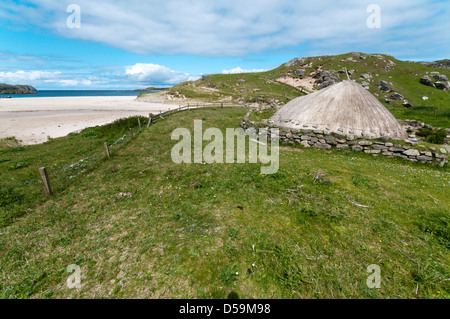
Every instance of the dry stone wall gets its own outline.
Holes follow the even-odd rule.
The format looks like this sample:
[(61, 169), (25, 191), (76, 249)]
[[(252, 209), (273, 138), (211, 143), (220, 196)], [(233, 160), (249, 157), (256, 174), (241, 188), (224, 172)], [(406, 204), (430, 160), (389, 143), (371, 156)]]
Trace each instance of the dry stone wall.
[[(397, 157), (414, 162), (431, 163), (429, 164), (444, 166), (448, 161), (448, 154), (446, 149), (442, 148), (424, 148), (400, 144), (400, 141), (384, 140), (379, 139), (375, 140), (362, 139), (358, 139), (351, 135), (345, 135), (337, 133), (328, 133), (321, 130), (315, 130), (307, 129), (299, 130), (281, 127), (279, 131), (280, 144), (299, 144), (306, 148), (313, 147), (321, 149), (331, 149), (348, 150), (367, 153), (376, 156), (385, 156), (391, 158)], [(253, 111), (252, 109), (244, 118), (240, 126), (249, 134), (262, 134), (264, 128), (269, 139), (274, 132), (271, 131), (273, 127), (266, 123), (256, 122), (249, 120), (249, 116)]]

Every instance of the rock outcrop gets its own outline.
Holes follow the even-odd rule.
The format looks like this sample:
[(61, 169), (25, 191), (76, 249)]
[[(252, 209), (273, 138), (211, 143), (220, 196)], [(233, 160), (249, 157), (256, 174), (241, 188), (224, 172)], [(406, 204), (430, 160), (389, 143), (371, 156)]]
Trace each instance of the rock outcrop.
[(291, 60), (284, 64), (284, 66), (289, 67), (297, 65), (301, 65), (305, 63), (307, 59), (305, 58), (295, 58)]
[(433, 82), (429, 76), (427, 75), (424, 76), (420, 79), (420, 83), (426, 85), (426, 86), (435, 87), (435, 86)]
[(448, 80), (447, 82), (441, 82), (439, 81), (434, 83), (436, 88), (439, 89), (446, 91), (450, 90), (449, 89), (449, 84)]
[(429, 75), (425, 75), (420, 79), (420, 83), (425, 85), (445, 91), (449, 91), (450, 87), (450, 83), (447, 76), (439, 74), (439, 72), (431, 72), (430, 75), (436, 80), (438, 81), (434, 82), (433, 82)]
[(303, 77), (305, 74), (306, 70), (301, 68), (302, 69), (298, 69), (294, 71), (294, 75), (301, 77)]
[(445, 60), (440, 60), (432, 62), (418, 62), (421, 64), (430, 67), (438, 68), (443, 69), (450, 69), (450, 59), (443, 59)]
[(340, 81), (340, 77), (337, 71), (331, 70), (327, 71), (319, 71), (314, 77), (317, 81), (317, 83), (320, 89), (330, 86)]
[(397, 100), (404, 100), (404, 96), (399, 93), (393, 93), (390, 97), (392, 98), (390, 99)]

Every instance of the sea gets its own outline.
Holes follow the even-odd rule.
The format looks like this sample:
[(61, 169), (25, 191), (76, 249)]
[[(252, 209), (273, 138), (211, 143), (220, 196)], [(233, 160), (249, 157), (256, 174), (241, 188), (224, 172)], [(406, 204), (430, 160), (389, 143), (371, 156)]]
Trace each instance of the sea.
[[(0, 94), (0, 98), (4, 98), (8, 97), (15, 98), (26, 98), (49, 97), (78, 97), (101, 96), (138, 96), (142, 91), (124, 90), (40, 90), (35, 94)], [(159, 91), (145, 91), (145, 93), (154, 93)]]

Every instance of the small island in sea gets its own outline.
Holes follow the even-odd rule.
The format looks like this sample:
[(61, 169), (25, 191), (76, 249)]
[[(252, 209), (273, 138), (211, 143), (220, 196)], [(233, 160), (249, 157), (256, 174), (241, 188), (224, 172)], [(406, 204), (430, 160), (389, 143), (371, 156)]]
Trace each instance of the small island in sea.
[(0, 94), (36, 94), (37, 90), (33, 87), (29, 85), (13, 85), (2, 83), (0, 83)]

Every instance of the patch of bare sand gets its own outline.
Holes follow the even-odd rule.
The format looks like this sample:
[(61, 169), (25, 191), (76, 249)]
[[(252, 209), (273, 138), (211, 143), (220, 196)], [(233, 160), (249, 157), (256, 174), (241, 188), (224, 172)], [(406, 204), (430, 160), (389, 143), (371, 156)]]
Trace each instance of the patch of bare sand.
[(307, 77), (300, 78), (296, 78), (288, 76), (283, 76), (285, 77), (278, 78), (277, 81), (287, 84), (294, 87), (303, 89), (307, 92), (309, 93), (315, 91), (314, 84), (315, 84), (315, 80), (311, 77), (307, 76)]
[(137, 115), (146, 116), (150, 113), (156, 113), (176, 108), (177, 104), (149, 103), (142, 102), (131, 96), (120, 97), (41, 97), (6, 99), (0, 99), (0, 138), (15, 137), (24, 145), (37, 144), (47, 141), (48, 137), (55, 138), (65, 136), (70, 133), (79, 131), (87, 127), (110, 123), (118, 119)]

